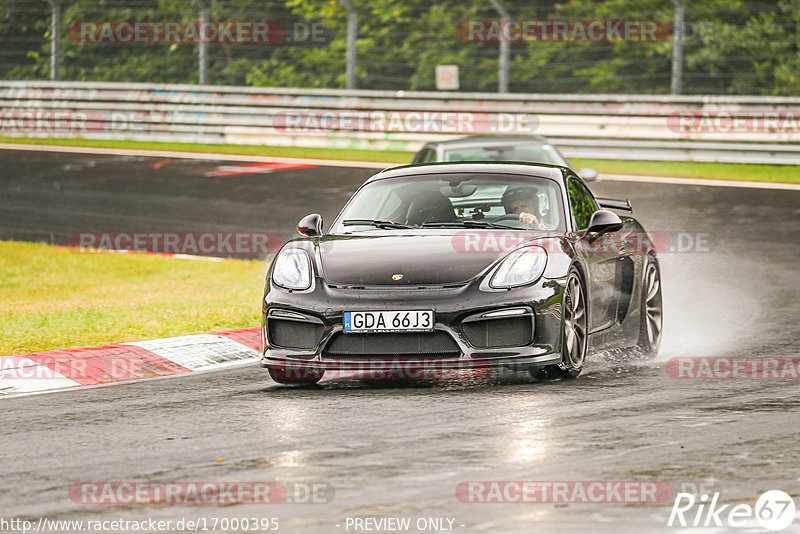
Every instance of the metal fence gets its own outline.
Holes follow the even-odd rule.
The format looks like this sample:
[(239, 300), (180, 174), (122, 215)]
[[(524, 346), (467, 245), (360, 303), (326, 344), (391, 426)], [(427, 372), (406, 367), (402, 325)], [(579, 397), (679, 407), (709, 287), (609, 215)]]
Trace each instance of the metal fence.
[[(182, 83), (229, 85), (347, 88), (387, 90), (447, 90), (525, 93), (711, 94), (800, 95), (795, 75), (800, 67), (797, 54), (799, 0), (755, 0), (722, 2), (718, 0), (631, 0), (563, 2), (520, 0), (466, 0), (458, 3), (433, 0), (303, 0), (65, 0), (0, 0), (0, 79)], [(437, 67), (458, 68), (448, 74), (437, 77)]]
[(791, 164), (800, 164), (800, 97), (706, 97), (627, 95), (577, 95), (449, 93), (178, 85), (67, 82), (0, 82), (0, 133), (6, 136), (47, 137), (71, 137), (151, 141), (416, 151), (426, 142), (468, 135), (545, 135), (570, 157)]

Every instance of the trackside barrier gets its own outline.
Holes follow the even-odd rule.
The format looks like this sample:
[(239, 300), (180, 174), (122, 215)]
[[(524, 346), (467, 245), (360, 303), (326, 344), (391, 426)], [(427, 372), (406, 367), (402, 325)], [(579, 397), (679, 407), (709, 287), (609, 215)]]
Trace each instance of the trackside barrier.
[(476, 134), (544, 135), (553, 140), (568, 157), (612, 159), (800, 164), (800, 97), (769, 97), (618, 95), (495, 94), (244, 87), (94, 82), (60, 82), (0, 81), (0, 134), (11, 137), (47, 137), (148, 141), (417, 151), (425, 142)]

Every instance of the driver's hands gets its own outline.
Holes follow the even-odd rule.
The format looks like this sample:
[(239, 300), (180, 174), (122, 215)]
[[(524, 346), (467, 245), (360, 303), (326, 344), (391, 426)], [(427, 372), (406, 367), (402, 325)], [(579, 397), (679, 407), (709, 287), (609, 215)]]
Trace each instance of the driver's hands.
[(543, 223), (534, 215), (530, 213), (524, 212), (519, 213), (519, 220), (525, 224), (531, 226), (535, 226), (541, 229), (544, 227)]

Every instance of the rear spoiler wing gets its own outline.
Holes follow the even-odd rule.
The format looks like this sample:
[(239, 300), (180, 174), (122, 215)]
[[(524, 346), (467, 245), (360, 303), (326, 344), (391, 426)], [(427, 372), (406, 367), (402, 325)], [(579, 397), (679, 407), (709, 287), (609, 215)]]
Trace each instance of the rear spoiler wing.
[(632, 207), (630, 201), (627, 199), (623, 200), (608, 198), (603, 198), (597, 197), (596, 199), (599, 204), (601, 208), (608, 208), (627, 211), (632, 213)]

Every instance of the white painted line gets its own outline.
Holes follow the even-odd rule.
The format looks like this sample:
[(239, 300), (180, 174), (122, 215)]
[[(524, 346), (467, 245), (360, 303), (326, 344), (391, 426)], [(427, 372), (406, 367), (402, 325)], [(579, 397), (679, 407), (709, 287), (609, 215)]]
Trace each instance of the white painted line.
[(108, 387), (113, 387), (122, 383), (129, 384), (143, 381), (176, 379), (190, 375), (207, 373), (215, 371), (222, 368), (227, 369), (251, 365), (258, 360), (248, 359), (234, 360), (221, 365), (211, 367), (207, 367), (188, 373), (180, 373), (164, 375), (151, 376), (120, 381), (114, 381), (102, 383), (85, 385), (74, 382), (74, 384), (58, 383), (54, 387), (36, 384), (31, 387), (9, 387), (0, 381), (0, 399), (33, 395), (37, 395), (57, 393), (67, 391), (72, 391)]
[(201, 256), (185, 254), (173, 254), (170, 256), (176, 259), (194, 260), (198, 261), (219, 262), (225, 261), (226, 258), (211, 256)]
[(176, 259), (216, 262), (221, 262), (227, 259), (238, 259), (236, 258), (231, 258), (212, 256), (203, 256), (178, 253), (169, 253), (123, 249), (119, 250), (115, 249), (111, 249), (87, 247), (60, 246), (64, 249), (77, 250), (82, 253), (101, 254), (138, 254), (156, 256), (168, 257)]
[(151, 340), (126, 344), (140, 347), (193, 371), (211, 367), (216, 368), (238, 363), (242, 361), (259, 359), (261, 355), (255, 350), (223, 336), (208, 334), (193, 335)]
[(164, 151), (165, 150), (149, 150), (114, 148), (73, 147), (67, 146), (0, 143), (0, 150), (19, 150), (68, 153), (131, 156), (209, 160), (260, 162), (273, 162), (295, 164), (303, 164), (325, 166), (348, 167), (383, 169), (400, 165), (400, 163), (390, 163), (321, 159), (312, 159), (226, 154)]
[[(41, 365), (35, 362), (31, 362), (31, 365), (24, 369), (25, 376), (20, 376), (20, 371), (5, 369), (0, 372), (0, 396), (47, 391), (80, 386), (79, 382), (72, 380), (53, 370), (52, 367)], [(26, 376), (32, 376), (27, 379)]]
[(597, 182), (608, 181), (618, 181), (648, 183), (679, 185), (686, 185), (720, 187), (761, 189), (780, 190), (800, 190), (800, 184), (738, 181), (699, 179), (647, 176), (608, 174), (603, 173), (598, 178)]

